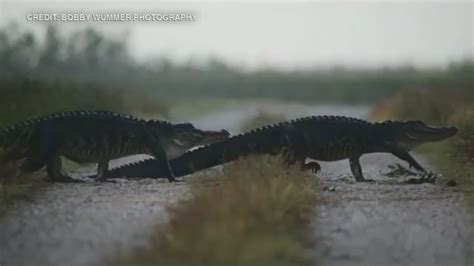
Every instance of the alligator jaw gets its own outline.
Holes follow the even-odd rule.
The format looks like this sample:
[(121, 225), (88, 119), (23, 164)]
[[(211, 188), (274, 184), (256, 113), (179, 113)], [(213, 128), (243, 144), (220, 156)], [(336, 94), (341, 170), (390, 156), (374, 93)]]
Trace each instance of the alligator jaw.
[(421, 142), (419, 143), (427, 142), (431, 142), (444, 140), (453, 136), (459, 131), (456, 127), (442, 127), (426, 126), (424, 127), (415, 129), (406, 133), (407, 138), (414, 142)]
[(208, 144), (216, 142), (218, 142), (226, 140), (230, 135), (230, 133), (226, 130), (222, 129), (224, 130), (218, 131), (201, 131), (201, 135), (202, 139), (201, 145)]
[(420, 121), (410, 121), (406, 122), (398, 122), (397, 128), (392, 128), (394, 135), (392, 140), (392, 144), (395, 144), (397, 147), (408, 151), (422, 144), (430, 142), (442, 141), (456, 135), (458, 129), (455, 127), (441, 127), (431, 126), (427, 125)]
[(184, 134), (180, 134), (180, 135), (173, 138), (173, 141), (178, 145), (187, 149), (192, 147), (204, 145), (222, 141), (226, 140), (230, 135), (229, 131), (223, 130), (219, 131), (203, 130), (195, 129), (191, 131)]

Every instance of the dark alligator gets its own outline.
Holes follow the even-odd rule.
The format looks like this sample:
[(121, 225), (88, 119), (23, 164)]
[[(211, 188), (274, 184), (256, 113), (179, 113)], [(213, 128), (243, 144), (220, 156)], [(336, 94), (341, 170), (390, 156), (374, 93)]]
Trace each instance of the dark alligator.
[(106, 179), (110, 159), (136, 154), (149, 154), (154, 156), (156, 168), (164, 174), (170, 181), (174, 181), (174, 175), (169, 165), (169, 160), (183, 154), (187, 150), (193, 147), (223, 140), (229, 136), (228, 131), (205, 131), (197, 129), (190, 123), (183, 123), (173, 124), (165, 121), (155, 120), (143, 120), (128, 115), (105, 111), (74, 111), (54, 114), (29, 120), (21, 123), (0, 129), (0, 147), (3, 151), (0, 157), (0, 163), (5, 163), (9, 161), (24, 159), (20, 169), (26, 172), (32, 172), (42, 169), (46, 164), (48, 176), (53, 180), (66, 182), (74, 180), (61, 173), (61, 156), (80, 163), (98, 162), (98, 180), (102, 181)]
[[(227, 162), (249, 154), (275, 154), (283, 150), (287, 151), (289, 163), (299, 162), (303, 169), (311, 169), (315, 172), (320, 171), (320, 165), (316, 162), (305, 163), (306, 158), (323, 161), (334, 161), (344, 159), (349, 159), (351, 170), (357, 181), (366, 181), (363, 176), (359, 159), (364, 154), (381, 152), (390, 153), (407, 162), (410, 166), (420, 171), (424, 171), (423, 167), (407, 152), (421, 143), (444, 140), (456, 134), (458, 130), (454, 127), (439, 127), (429, 126), (420, 121), (387, 121), (379, 123), (372, 123), (359, 119), (337, 116), (312, 116), (260, 128), (243, 134), (232, 137), (222, 142), (211, 144), (186, 153), (169, 162), (176, 176), (182, 176)], [(163, 177), (167, 175), (165, 169), (155, 170), (160, 168), (155, 160), (149, 159), (144, 161), (121, 166), (108, 172), (108, 177), (125, 177), (129, 178), (140, 177)]]

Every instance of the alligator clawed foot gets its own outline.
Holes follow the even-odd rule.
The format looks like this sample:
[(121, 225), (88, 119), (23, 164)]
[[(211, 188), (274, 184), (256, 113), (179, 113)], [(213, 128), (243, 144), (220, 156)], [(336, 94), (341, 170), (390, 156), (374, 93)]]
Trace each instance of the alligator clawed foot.
[(167, 178), (170, 183), (177, 182), (179, 181), (172, 175)]
[(321, 171), (321, 166), (316, 162), (311, 162), (304, 164), (305, 165), (301, 168), (304, 170), (309, 170), (314, 174), (319, 173), (317, 172)]
[(312, 174), (316, 174), (320, 172), (321, 172), (321, 167), (317, 168), (310, 169), (312, 170), (310, 171), (314, 173)]

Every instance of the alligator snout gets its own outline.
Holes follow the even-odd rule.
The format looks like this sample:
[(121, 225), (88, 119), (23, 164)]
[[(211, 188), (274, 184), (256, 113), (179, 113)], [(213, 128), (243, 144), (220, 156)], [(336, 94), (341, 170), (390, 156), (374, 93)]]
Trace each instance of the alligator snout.
[(456, 127), (450, 127), (448, 128), (451, 133), (451, 136), (453, 136), (457, 134), (458, 130), (458, 128)]
[(453, 127), (455, 126), (451, 127), (433, 127), (432, 131), (434, 135), (435, 134), (441, 135), (447, 138), (456, 135), (458, 131), (457, 127)]
[(418, 134), (414, 134), (416, 139), (420, 141), (438, 141), (446, 139), (452, 137), (456, 135), (458, 131), (457, 127), (437, 127), (429, 126), (418, 132)]

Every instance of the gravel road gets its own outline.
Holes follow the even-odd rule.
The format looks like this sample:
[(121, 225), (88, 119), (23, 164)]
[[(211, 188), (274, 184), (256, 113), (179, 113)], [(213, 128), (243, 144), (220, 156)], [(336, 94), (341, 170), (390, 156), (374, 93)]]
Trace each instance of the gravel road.
[[(146, 245), (147, 235), (158, 223), (166, 221), (167, 215), (165, 206), (187, 195), (187, 183), (170, 184), (164, 180), (147, 180), (125, 181), (114, 183), (55, 184), (41, 189), (40, 196), (33, 202), (22, 202), (13, 208), (0, 223), (0, 265), (4, 266), (17, 265), (47, 265), (51, 266), (60, 265), (102, 265), (104, 259), (128, 251), (132, 248)], [(85, 168), (74, 175), (83, 176), (93, 173), (91, 168)], [(121, 164), (125, 161), (115, 163)]]
[[(317, 207), (314, 225), (315, 240), (320, 244), (317, 251), (312, 252), (317, 265), (356, 265), (367, 266), (372, 265), (437, 266), (473, 265), (472, 257), (468, 258), (468, 253), (472, 255), (474, 237), (469, 215), (466, 210), (463, 195), (454, 188), (432, 184), (412, 185), (404, 184), (399, 180), (385, 177), (379, 171), (386, 171), (388, 164), (401, 162), (392, 156), (376, 154), (362, 157), (361, 163), (366, 177), (376, 180), (376, 184), (356, 183), (352, 179), (347, 161), (322, 164), (321, 189), (333, 187), (336, 191), (321, 191), (321, 204)], [(422, 158), (417, 157), (421, 164), (428, 165)]]
[[(378, 180), (377, 184), (355, 184), (351, 179), (347, 162), (323, 164), (321, 188), (334, 185), (336, 192), (320, 191), (321, 200), (316, 209), (318, 214), (314, 220), (314, 235), (320, 244), (316, 250), (310, 250), (318, 263), (324, 265), (462, 265), (466, 260), (464, 255), (472, 236), (468, 216), (465, 210), (462, 195), (450, 189), (434, 185), (401, 185), (380, 176), (379, 171), (397, 159), (388, 156), (365, 156), (362, 163), (367, 177)], [(186, 181), (174, 185), (162, 180), (140, 180), (101, 184), (88, 183), (82, 184), (56, 184), (42, 188), (37, 199), (32, 202), (22, 202), (13, 207), (0, 222), (0, 266), (19, 265), (72, 265), (103, 265), (107, 258), (147, 244), (147, 235), (158, 224), (167, 220), (166, 205), (187, 196), (188, 189)], [(328, 106), (310, 107), (296, 104), (288, 105), (254, 105), (239, 109), (223, 112), (193, 121), (198, 127), (213, 129), (227, 128), (236, 134), (239, 130), (239, 122), (261, 108), (275, 112), (289, 114), (288, 118), (313, 114), (334, 114), (356, 116), (364, 116), (368, 109), (364, 107), (350, 107)], [(134, 156), (114, 161), (114, 166), (136, 160), (141, 157)], [(86, 176), (94, 170), (90, 167), (85, 167), (76, 172), (75, 176)]]

